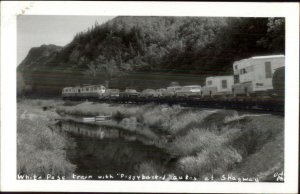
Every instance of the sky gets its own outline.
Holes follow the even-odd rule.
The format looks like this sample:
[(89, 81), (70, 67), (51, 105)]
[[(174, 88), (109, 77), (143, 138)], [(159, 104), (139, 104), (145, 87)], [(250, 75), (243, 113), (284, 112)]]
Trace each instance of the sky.
[(71, 42), (76, 33), (87, 30), (89, 26), (90, 27), (94, 25), (96, 21), (100, 24), (104, 23), (109, 20), (116, 16), (52, 16), (22, 15), (17, 17), (17, 64), (19, 65), (22, 61), (27, 55), (29, 51), (32, 47), (38, 47), (44, 44), (54, 44), (60, 46), (64, 46), (70, 42)]

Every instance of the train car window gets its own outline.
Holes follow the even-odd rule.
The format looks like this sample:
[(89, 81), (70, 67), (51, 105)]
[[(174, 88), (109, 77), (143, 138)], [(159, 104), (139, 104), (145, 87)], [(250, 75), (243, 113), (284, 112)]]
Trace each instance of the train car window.
[(244, 74), (247, 73), (245, 68), (241, 69), (240, 70), (240, 74)]
[(227, 88), (227, 80), (222, 80), (222, 87), (223, 89)]
[(207, 81), (207, 85), (212, 85), (212, 81), (210, 80), (211, 81)]
[(234, 75), (234, 81), (235, 85), (237, 83), (239, 83), (239, 75)]

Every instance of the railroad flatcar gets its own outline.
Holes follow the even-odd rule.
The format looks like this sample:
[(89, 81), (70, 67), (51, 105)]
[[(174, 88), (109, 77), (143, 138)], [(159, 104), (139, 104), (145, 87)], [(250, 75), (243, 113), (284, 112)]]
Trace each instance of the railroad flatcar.
[(183, 86), (180, 90), (176, 91), (176, 96), (184, 97), (195, 96), (200, 96), (201, 94), (201, 86), (199, 85), (186, 85), (188, 86)]
[(158, 97), (162, 97), (164, 92), (166, 91), (166, 88), (159, 88), (161, 89), (156, 89), (157, 98)]
[(117, 99), (120, 95), (120, 90), (118, 89), (106, 89), (102, 96), (99, 98), (104, 99)]
[(207, 77), (206, 80), (205, 85), (202, 89), (202, 96), (214, 96), (227, 95), (231, 95), (232, 91), (233, 80), (233, 76), (231, 75), (227, 75), (229, 76), (219, 76)]
[(145, 89), (141, 92), (140, 97), (146, 98), (151, 97), (157, 97), (157, 94), (155, 90), (153, 89)]
[(136, 89), (132, 89), (133, 88), (129, 89), (125, 89), (125, 91), (120, 93), (120, 97), (123, 98), (137, 98), (140, 94)]
[(179, 91), (182, 89), (182, 86), (169, 86), (169, 88), (168, 86), (164, 92), (163, 91), (163, 96), (166, 97), (173, 97), (177, 94), (175, 93)]
[(234, 78), (235, 83), (232, 89), (233, 95), (246, 95), (248, 96), (252, 94), (264, 94), (268, 91), (272, 90), (273, 88), (272, 78), (274, 73), (276, 69), (285, 65), (285, 55), (270, 55), (268, 56), (263, 56), (253, 57), (237, 61), (233, 64)]

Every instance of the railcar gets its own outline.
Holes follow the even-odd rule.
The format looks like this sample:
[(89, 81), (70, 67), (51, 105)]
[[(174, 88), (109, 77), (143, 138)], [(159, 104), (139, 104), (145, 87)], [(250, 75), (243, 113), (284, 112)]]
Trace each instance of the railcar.
[(80, 96), (84, 99), (98, 99), (102, 97), (105, 92), (106, 88), (102, 85), (89, 85), (81, 87), (79, 95)]
[(141, 92), (140, 97), (145, 98), (158, 97), (158, 96), (157, 92), (153, 89), (145, 89)]
[(120, 94), (120, 90), (118, 89), (106, 89), (102, 96), (100, 96), (100, 99), (106, 100), (110, 100), (119, 98)]
[(176, 96), (180, 97), (184, 97), (199, 96), (201, 95), (201, 89), (202, 89), (200, 85), (186, 85), (188, 86), (183, 86), (180, 90), (176, 91)]
[(62, 97), (64, 100), (79, 99), (82, 97), (80, 95), (79, 97), (80, 87), (81, 86), (77, 86), (73, 87), (67, 87), (63, 88), (62, 93)]
[(156, 89), (157, 98), (158, 97), (162, 97), (164, 92), (166, 91), (166, 88), (159, 88), (161, 89)]
[(231, 95), (232, 94), (233, 76), (231, 75), (227, 75), (229, 76), (215, 76), (207, 77), (205, 82), (205, 86), (202, 89), (202, 96), (210, 96), (210, 97), (214, 96), (218, 96)]
[(85, 85), (87, 86), (83, 86), (67, 87), (63, 88), (62, 93), (62, 98), (67, 100), (67, 99), (71, 100), (72, 99), (80, 99), (78, 100), (85, 99), (98, 99), (102, 96), (105, 91), (106, 88), (102, 85)]
[(267, 92), (273, 90), (273, 86), (272, 79), (274, 73), (276, 69), (281, 67), (285, 65), (285, 55), (270, 55), (268, 56), (259, 56), (241, 60), (237, 61), (233, 64), (234, 80), (234, 84), (232, 90), (234, 96), (239, 95), (244, 95), (248, 96), (253, 95), (266, 95)]
[(120, 93), (120, 97), (123, 98), (136, 98), (141, 94), (135, 89), (131, 88), (129, 89), (125, 89), (125, 91)]
[(173, 97), (177, 94), (175, 93), (179, 91), (183, 88), (180, 86), (169, 86), (171, 87), (167, 87), (165, 91), (162, 92), (162, 96), (165, 97)]

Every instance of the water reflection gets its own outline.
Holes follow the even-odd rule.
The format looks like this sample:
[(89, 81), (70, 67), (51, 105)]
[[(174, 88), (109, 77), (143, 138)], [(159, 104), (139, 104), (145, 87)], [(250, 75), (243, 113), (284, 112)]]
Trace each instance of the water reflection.
[(61, 124), (61, 129), (65, 131), (70, 133), (84, 136), (92, 138), (101, 139), (101, 140), (106, 138), (113, 139), (120, 138), (131, 141), (136, 140), (136, 136), (134, 134), (127, 131), (116, 129), (114, 129), (110, 127), (103, 126), (91, 124), (87, 124), (74, 122), (70, 121), (63, 121)]
[(164, 168), (160, 168), (168, 159), (168, 155), (161, 150), (153, 146), (145, 145), (139, 141), (137, 141), (137, 137), (133, 133), (116, 129), (108, 128), (108, 127), (90, 124), (80, 123), (69, 121), (60, 122), (60, 129), (68, 134), (77, 145), (67, 150), (67, 156), (70, 161), (77, 166), (75, 173), (81, 175), (92, 175), (96, 179), (95, 177), (107, 174), (113, 174), (122, 173), (130, 175), (139, 175), (142, 173), (148, 174), (148, 169), (145, 170), (145, 163), (150, 161), (154, 166), (149, 167), (152, 172), (156, 169), (155, 173), (160, 174), (164, 174)]

